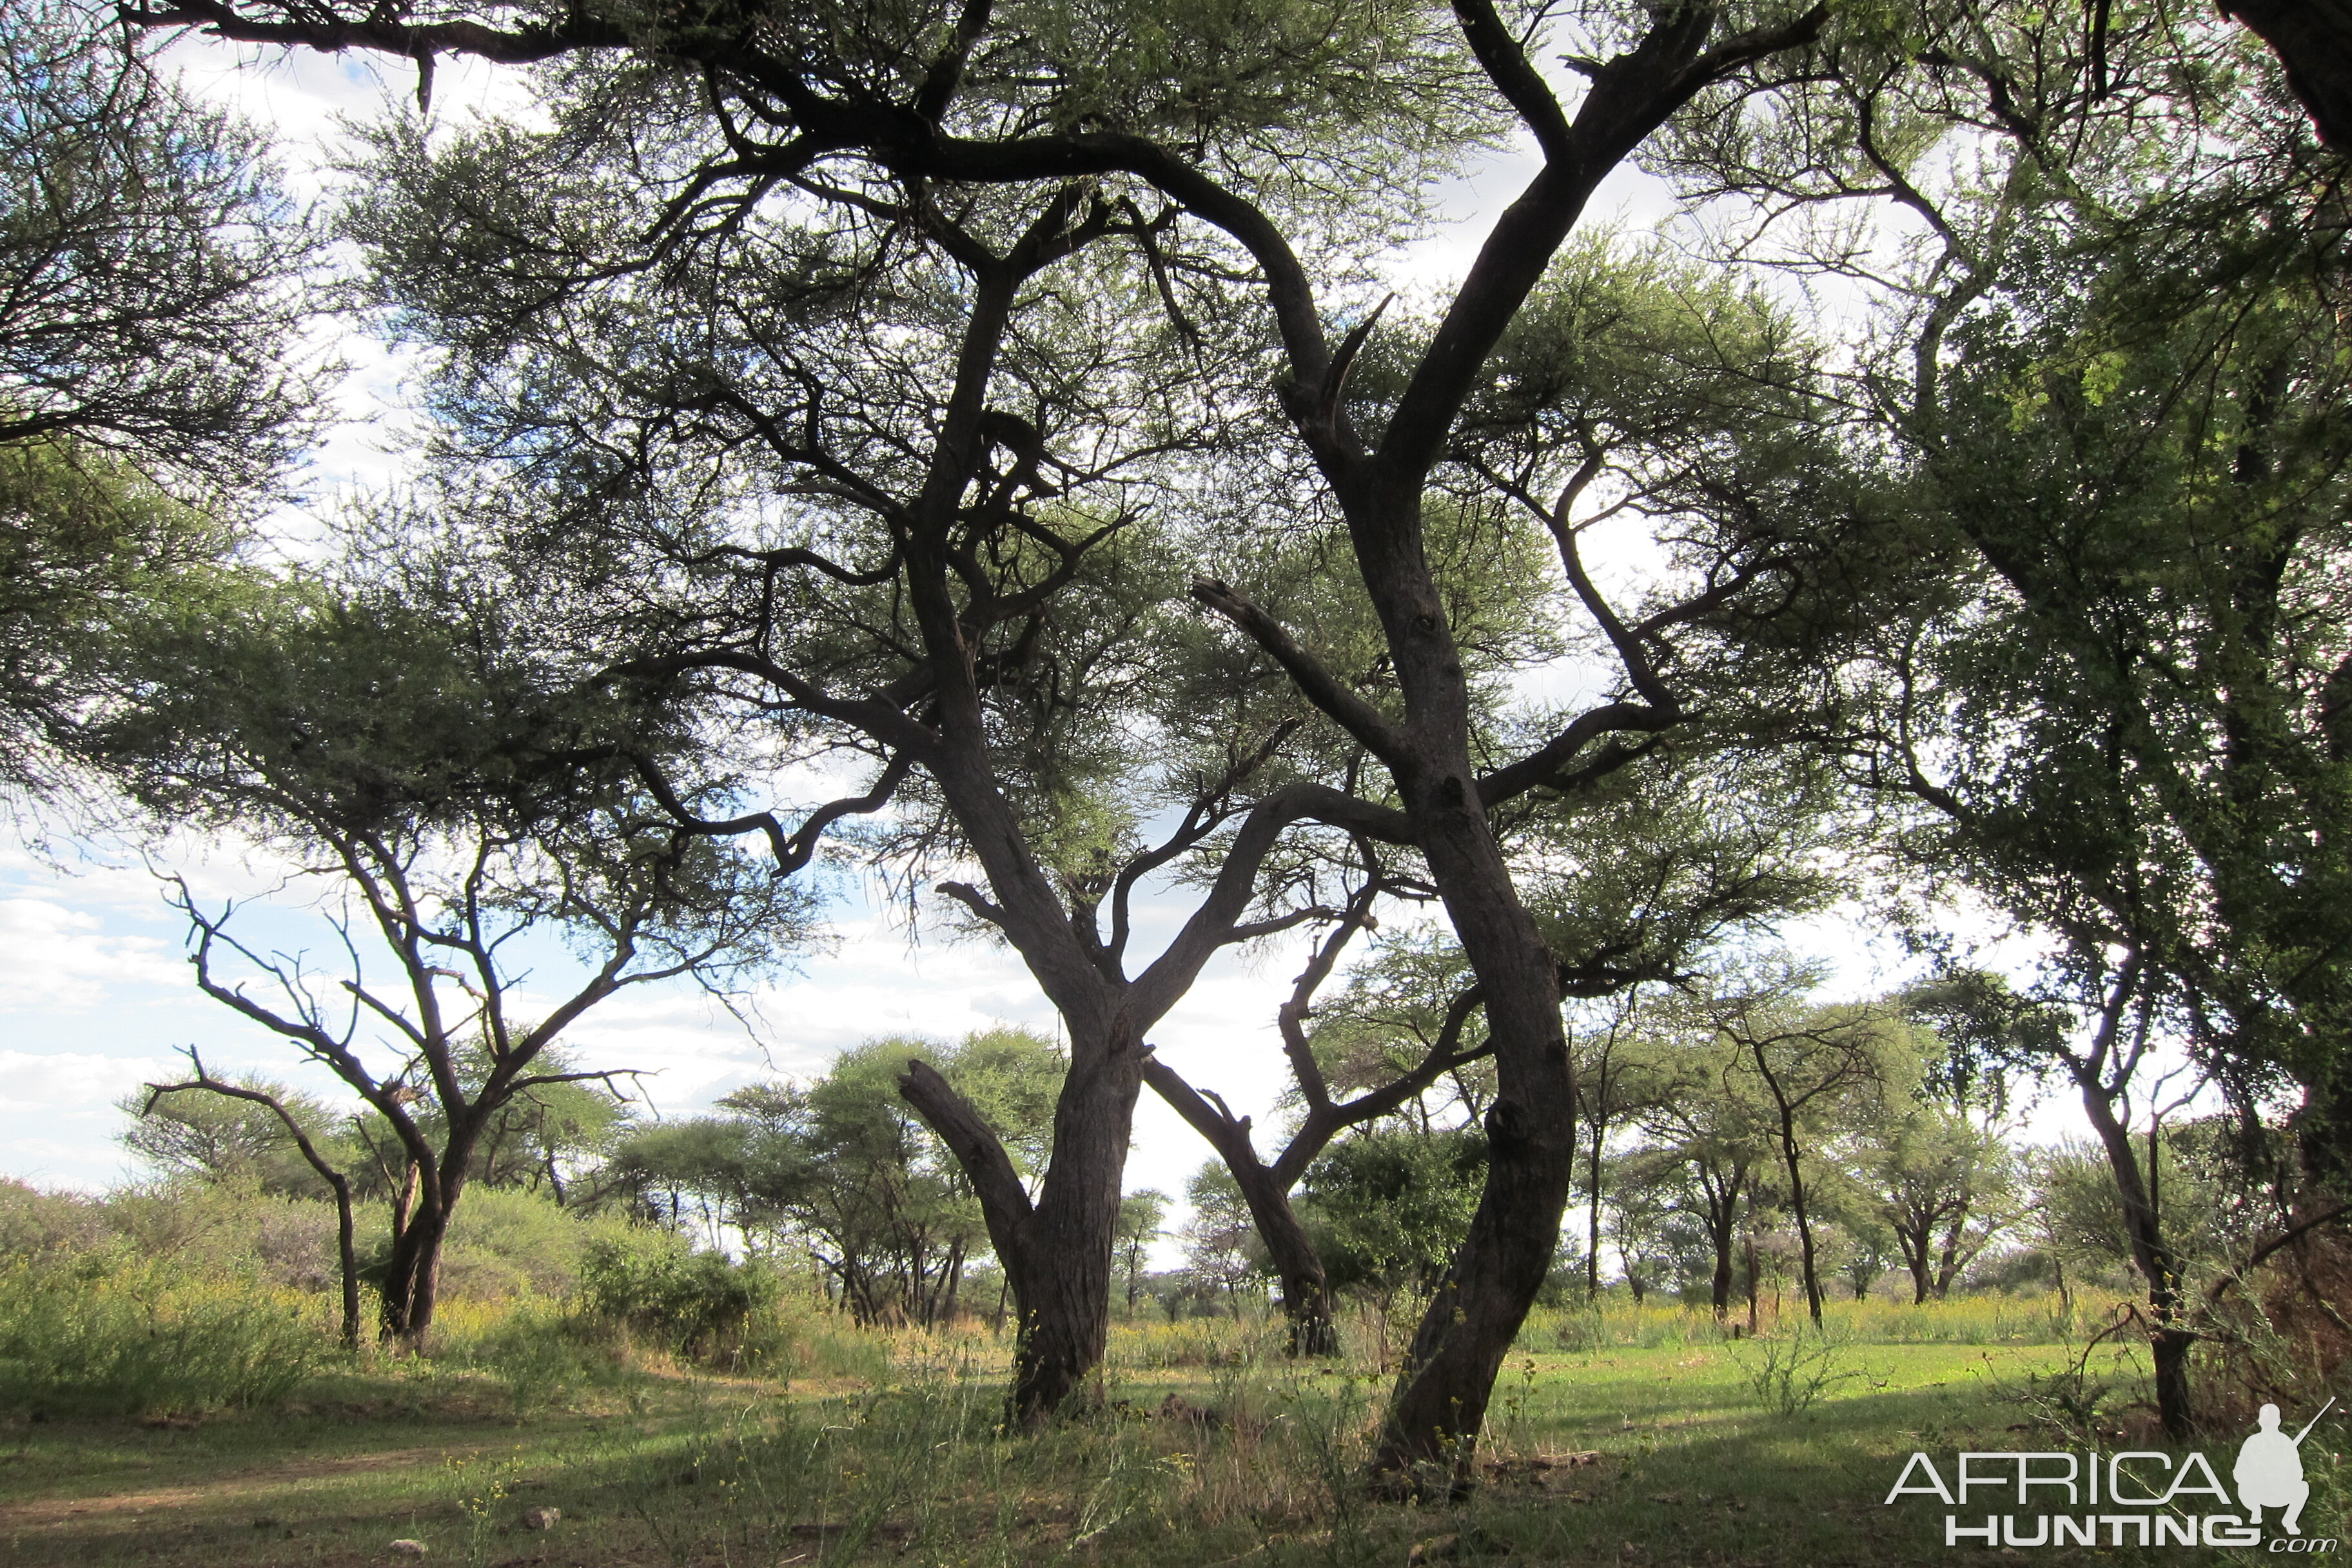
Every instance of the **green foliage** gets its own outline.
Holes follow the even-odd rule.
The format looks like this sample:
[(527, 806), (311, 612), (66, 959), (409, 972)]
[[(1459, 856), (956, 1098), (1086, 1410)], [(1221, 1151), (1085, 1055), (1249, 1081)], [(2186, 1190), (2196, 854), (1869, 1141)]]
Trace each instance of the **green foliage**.
[(1019, 1175), (1034, 1177), (1050, 1144), (1054, 1101), (1065, 1065), (1053, 1043), (1024, 1030), (999, 1028), (973, 1033), (953, 1047), (915, 1038), (878, 1039), (845, 1053), (806, 1087), (780, 1083), (753, 1084), (723, 1099), (719, 1115), (640, 1129), (615, 1152), (612, 1170), (645, 1207), (677, 1226), (691, 1196), (708, 1225), (733, 1224), (771, 1247), (806, 1244), (860, 1321), (940, 1323), (958, 1310), (964, 1273), (989, 1250), (981, 1212), (959, 1165), (898, 1093), (898, 1081), (909, 1061), (922, 1059), (943, 1072), (997, 1131)]
[[(518, 1420), (556, 1406), (580, 1388), (620, 1381), (628, 1367), (625, 1356), (615, 1356), (607, 1347), (592, 1342), (581, 1321), (563, 1311), (533, 1300), (516, 1303), (487, 1331), (472, 1335), (463, 1343), (462, 1359), (485, 1370), (506, 1387)], [(446, 1332), (442, 1355), (450, 1354)]]
[(103, 700), (133, 624), (209, 584), (232, 558), (242, 535), (226, 519), (255, 514), (301, 437), (310, 391), (285, 356), (303, 310), (291, 285), (307, 266), (310, 237), (280, 191), (257, 133), (197, 104), (154, 69), (152, 47), (127, 40), (72, 0), (23, 0), (0, 14), (0, 784), (67, 800), (73, 770), (56, 750)]
[[(478, 1157), (478, 1180), (484, 1187), (545, 1191), (560, 1204), (579, 1194), (572, 1184), (611, 1154), (633, 1129), (635, 1107), (604, 1084), (590, 1081), (541, 1083), (523, 1089), (499, 1106), (484, 1132)], [(566, 1053), (551, 1051), (544, 1059), (550, 1071), (571, 1066)], [(485, 1064), (475, 1063), (474, 1075), (486, 1079)]]
[(1771, 1413), (1785, 1418), (1803, 1415), (1818, 1400), (1840, 1387), (1868, 1376), (1864, 1371), (1851, 1364), (1850, 1347), (1841, 1337), (1827, 1331), (1800, 1329), (1755, 1340), (1740, 1360), (1759, 1405)]
[(1114, 1240), (1117, 1264), (1123, 1275), (1128, 1306), (1131, 1316), (1139, 1296), (1149, 1247), (1162, 1235), (1170, 1200), (1167, 1194), (1155, 1189), (1122, 1194)]
[[(2260, 1194), (2225, 1158), (2216, 1159), (2215, 1142), (2236, 1131), (2224, 1119), (2166, 1129), (2151, 1149), (2142, 1138), (2139, 1163), (2153, 1184), (2163, 1224), (2179, 1266), (2189, 1278), (2221, 1266), (2252, 1237), (2265, 1232), (2271, 1221), (2248, 1210)], [(2029, 1155), (2035, 1234), (2043, 1246), (2087, 1274), (2128, 1268), (2134, 1259), (2122, 1205), (2105, 1151), (2083, 1139), (2065, 1139)]]
[(572, 1289), (592, 1251), (634, 1233), (624, 1215), (609, 1213), (583, 1214), (560, 1206), (549, 1194), (513, 1189), (472, 1189), (453, 1216), (442, 1259), (444, 1290), (453, 1297), (478, 1301), (525, 1299), (555, 1300)]
[(1299, 1213), (1317, 1246), (1332, 1288), (1389, 1297), (1400, 1291), (1421, 1296), (1433, 1289), (1465, 1234), (1483, 1184), (1486, 1146), (1482, 1133), (1442, 1129), (1427, 1134), (1374, 1131), (1339, 1141), (1308, 1169), (1300, 1184)]
[(1181, 1234), (1185, 1248), (1184, 1289), (1213, 1311), (1220, 1295), (1234, 1318), (1242, 1317), (1244, 1295), (1259, 1295), (1269, 1261), (1237, 1181), (1224, 1164), (1213, 1161), (1202, 1166), (1187, 1182), (1186, 1199), (1193, 1211)]
[[(197, 101), (155, 67), (156, 44), (130, 38), (74, 0), (20, 0), (0, 14), (0, 490), (25, 477), (24, 460), (73, 484), (76, 457), (107, 450), (154, 472), (200, 483), (241, 508), (259, 498), (303, 434), (304, 378), (287, 363), (305, 309), (298, 292), (313, 241), (282, 188), (259, 132)], [(167, 560), (137, 547), (89, 556), (101, 576)], [(119, 480), (102, 459), (89, 472), (100, 496)], [(59, 605), (61, 626), (89, 606)]]
[[(169, 1174), (186, 1174), (218, 1183), (251, 1183), (272, 1194), (320, 1196), (330, 1190), (302, 1155), (281, 1119), (266, 1106), (197, 1089), (154, 1097), (152, 1110), (145, 1090), (123, 1098), (116, 1106), (134, 1121), (119, 1137), (124, 1146)], [(293, 1115), (313, 1144), (336, 1168), (349, 1170), (356, 1162), (359, 1151), (349, 1136), (337, 1136), (340, 1119), (326, 1103), (254, 1073), (236, 1079), (236, 1085), (269, 1093)]]
[(20, 1259), (0, 1266), (0, 1404), (20, 1409), (86, 1411), (96, 1414), (189, 1413), (267, 1405), (280, 1399), (331, 1360), (331, 1342), (323, 1331), (322, 1300), (230, 1274), (209, 1274), (190, 1268), (185, 1259), (143, 1258), (124, 1249), (46, 1262)]
[(629, 1245), (604, 1239), (591, 1244), (583, 1258), (578, 1291), (584, 1310), (683, 1355), (709, 1358), (740, 1356), (746, 1332), (755, 1315), (772, 1308), (779, 1297), (779, 1283), (772, 1270), (757, 1259), (736, 1263), (718, 1252), (692, 1249), (679, 1237), (648, 1237)]

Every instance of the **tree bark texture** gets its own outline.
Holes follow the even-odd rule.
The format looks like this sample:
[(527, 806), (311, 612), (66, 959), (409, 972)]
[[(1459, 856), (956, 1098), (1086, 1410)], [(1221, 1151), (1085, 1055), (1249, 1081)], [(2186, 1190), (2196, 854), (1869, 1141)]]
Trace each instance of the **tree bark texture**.
[(1033, 1204), (992, 1131), (947, 1080), (927, 1064), (912, 1062), (901, 1080), (901, 1093), (949, 1144), (972, 1181), (1014, 1302), (1017, 1343), (1009, 1412), (1017, 1424), (1035, 1425), (1063, 1411), (1078, 1396), (1106, 1350), (1112, 1297), (1113, 1244), (1134, 1106), (1141, 1087), (1142, 1047), (1130, 1039), (1120, 1050), (1073, 1052), (1073, 1065), (1056, 1106), (1053, 1160)]
[(422, 1351), (436, 1309), (438, 1265), (451, 1209), (429, 1193), (411, 1214), (394, 1245), (382, 1291), (379, 1320), (383, 1337)]

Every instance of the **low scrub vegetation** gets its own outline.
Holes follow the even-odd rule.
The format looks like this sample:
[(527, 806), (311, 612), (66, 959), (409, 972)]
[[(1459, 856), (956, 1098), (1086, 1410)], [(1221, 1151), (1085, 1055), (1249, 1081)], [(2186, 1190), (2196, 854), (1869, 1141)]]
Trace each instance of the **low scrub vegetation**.
[[(392, 1540), (421, 1541), (434, 1562), (635, 1565), (1265, 1563), (1276, 1568), (1453, 1561), (1860, 1563), (1932, 1559), (1942, 1546), (1926, 1516), (1895, 1518), (1880, 1502), (1909, 1452), (2085, 1441), (2160, 1448), (2143, 1354), (2082, 1332), (2128, 1310), (2124, 1295), (1974, 1292), (1935, 1302), (1834, 1301), (1816, 1331), (1800, 1297), (1764, 1298), (1754, 1337), (1743, 1319), (1605, 1289), (1597, 1304), (1539, 1308), (1519, 1335), (1480, 1440), (1472, 1498), (1451, 1510), (1377, 1501), (1362, 1483), (1412, 1303), (1357, 1301), (1340, 1311), (1339, 1356), (1287, 1357), (1284, 1322), (1264, 1303), (1174, 1319), (1147, 1294), (1113, 1326), (1107, 1362), (1066, 1418), (1035, 1430), (1008, 1426), (1003, 1393), (1013, 1336), (979, 1315), (935, 1328), (861, 1324), (804, 1273), (692, 1249), (673, 1233), (517, 1207), (499, 1233), (522, 1251), (449, 1300), (423, 1353), (338, 1346), (330, 1289), (290, 1282), (280, 1253), (216, 1245), (241, 1211), (248, 1228), (291, 1225), (279, 1200), (190, 1192), (176, 1227), (160, 1225), (168, 1191), (66, 1201), (14, 1189), (0, 1219), (28, 1244), (0, 1278), (0, 1436), (15, 1452), (0, 1530), (12, 1563), (361, 1563), (383, 1560)], [(2307, 1534), (2351, 1532), (2333, 1448), (2314, 1442)], [(130, 1226), (191, 1238), (176, 1251), (145, 1255), (122, 1239)]]

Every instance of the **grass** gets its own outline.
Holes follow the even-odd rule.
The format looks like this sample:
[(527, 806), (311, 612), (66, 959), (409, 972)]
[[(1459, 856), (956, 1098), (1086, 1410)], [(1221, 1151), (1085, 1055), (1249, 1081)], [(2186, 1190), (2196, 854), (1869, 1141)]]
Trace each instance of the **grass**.
[[(1377, 1325), (1355, 1324), (1349, 1359), (1302, 1369), (1278, 1358), (1267, 1325), (1222, 1321), (1118, 1328), (1092, 1413), (1035, 1435), (998, 1430), (1006, 1347), (985, 1335), (861, 1334), (817, 1324), (764, 1376), (712, 1376), (640, 1352), (577, 1348), (550, 1371), (557, 1324), (478, 1312), (436, 1361), (343, 1364), (270, 1405), (185, 1421), (61, 1411), (0, 1421), (0, 1561), (17, 1565), (383, 1563), (394, 1538), (425, 1542), (428, 1561), (492, 1568), (908, 1563), (922, 1568), (1041, 1568), (1062, 1563), (1241, 1564), (1274, 1568), (1503, 1559), (1517, 1564), (1853, 1564), (1940, 1561), (1942, 1509), (1931, 1500), (1880, 1505), (1909, 1452), (2051, 1447), (2021, 1431), (2019, 1391), (2065, 1364), (2066, 1346), (2031, 1331), (2032, 1303), (1956, 1302), (1927, 1308), (1899, 1342), (1858, 1313), (1826, 1342), (1832, 1376), (1802, 1405), (1774, 1400), (1759, 1370), (1798, 1342), (1793, 1329), (1760, 1342), (1728, 1341), (1708, 1319), (1652, 1310), (1538, 1316), (1503, 1376), (1481, 1452), (1481, 1489), (1465, 1507), (1424, 1510), (1371, 1502), (1359, 1480), (1386, 1379), (1376, 1371)], [(2333, 1453), (2316, 1447), (2306, 1533), (2346, 1533)], [(560, 1510), (551, 1529), (524, 1529), (525, 1509)], [(2213, 1562), (2227, 1552), (2174, 1550), (2167, 1561)], [(2224, 1475), (2230, 1456), (2219, 1439), (2205, 1446)]]
[(285, 1397), (331, 1358), (326, 1320), (316, 1297), (257, 1282), (184, 1274), (163, 1261), (116, 1258), (104, 1268), (43, 1268), (22, 1262), (0, 1266), (0, 1402), (34, 1408), (120, 1415), (267, 1405)]

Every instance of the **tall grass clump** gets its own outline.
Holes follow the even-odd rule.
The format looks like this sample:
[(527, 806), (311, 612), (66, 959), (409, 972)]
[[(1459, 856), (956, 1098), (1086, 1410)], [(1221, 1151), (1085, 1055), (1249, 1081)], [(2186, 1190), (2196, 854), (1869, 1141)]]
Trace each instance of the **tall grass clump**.
[(1204, 1316), (1169, 1322), (1115, 1324), (1109, 1340), (1108, 1359), (1110, 1369), (1144, 1371), (1240, 1366), (1276, 1358), (1283, 1331), (1280, 1324), (1266, 1319), (1253, 1320)]
[(283, 1398), (337, 1353), (320, 1299), (250, 1278), (189, 1274), (180, 1263), (115, 1253), (0, 1266), (0, 1406), (104, 1415), (186, 1414), (268, 1404)]

